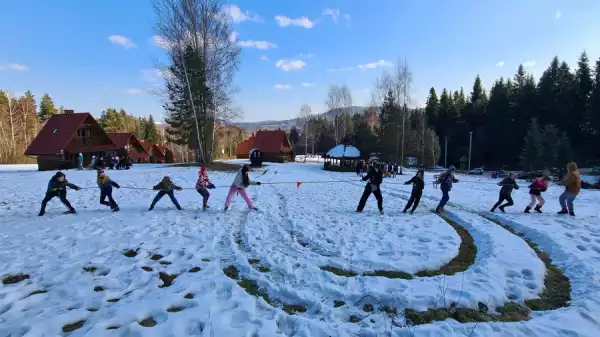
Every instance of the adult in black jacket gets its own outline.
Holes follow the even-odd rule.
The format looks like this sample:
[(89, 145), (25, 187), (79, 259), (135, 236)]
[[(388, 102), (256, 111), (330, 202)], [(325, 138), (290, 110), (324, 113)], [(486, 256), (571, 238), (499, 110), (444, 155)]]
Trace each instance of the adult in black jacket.
[(411, 195), (409, 200), (402, 213), (406, 213), (408, 209), (412, 207), (410, 214), (413, 214), (419, 203), (421, 198), (424, 187), (424, 170), (418, 170), (415, 176), (405, 183), (405, 185), (413, 184)]
[(367, 185), (366, 185), (358, 206), (356, 212), (362, 212), (365, 206), (367, 200), (371, 193), (374, 195), (377, 200), (379, 210), (382, 215), (383, 213), (383, 200), (380, 188), (383, 178), (382, 172), (380, 166), (376, 163), (371, 166), (367, 175), (361, 179), (364, 181), (368, 181)]
[[(502, 187), (499, 194), (499, 199), (496, 203), (491, 210), (491, 212), (494, 212), (496, 208), (499, 208), (503, 213), (506, 206), (507, 207), (514, 205), (513, 200), (511, 196), (513, 189), (520, 189), (516, 182), (514, 173), (510, 173), (508, 177), (504, 178), (498, 185)], [(508, 201), (503, 205), (501, 205), (504, 200)]]
[(57, 172), (51, 179), (48, 184), (46, 193), (45, 197), (42, 202), (41, 208), (38, 216), (43, 216), (45, 213), (45, 209), (48, 202), (55, 197), (59, 197), (60, 201), (69, 209), (66, 213), (76, 213), (74, 208), (66, 198), (67, 196), (67, 187), (72, 189), (79, 190), (80, 187), (70, 183), (66, 180), (65, 174), (61, 172)]

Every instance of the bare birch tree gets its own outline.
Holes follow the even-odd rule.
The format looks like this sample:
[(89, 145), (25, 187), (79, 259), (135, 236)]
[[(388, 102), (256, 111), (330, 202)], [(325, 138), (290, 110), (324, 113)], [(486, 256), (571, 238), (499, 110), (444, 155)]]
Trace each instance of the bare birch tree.
[(306, 162), (308, 151), (308, 140), (309, 138), (312, 134), (311, 130), (312, 126), (312, 123), (310, 123), (310, 119), (312, 114), (312, 110), (309, 104), (302, 104), (300, 108), (299, 117), (301, 121), (303, 124), (303, 130), (305, 141), (305, 151), (304, 162)]
[(343, 117), (342, 124), (341, 137), (345, 137), (348, 133), (349, 128), (348, 123), (350, 115), (350, 110), (352, 106), (353, 101), (352, 100), (352, 94), (350, 89), (347, 84), (342, 84), (339, 88), (340, 92), (342, 109), (342, 119)]
[[(232, 29), (229, 17), (221, 0), (153, 0), (156, 15), (155, 30), (161, 42), (171, 54), (183, 60), (183, 53), (188, 48), (192, 48), (201, 64), (198, 73), (202, 76), (201, 80), (210, 91), (210, 95), (205, 94), (192, 93), (187, 69), (184, 69), (188, 90), (189, 101), (196, 121), (197, 140), (199, 145), (201, 162), (209, 162), (212, 158), (217, 120), (228, 120), (238, 114), (240, 110), (234, 108), (232, 102), (232, 95), (235, 90), (232, 84), (233, 77), (238, 68), (239, 58), (241, 52), (240, 48), (232, 37)], [(199, 102), (194, 99), (195, 95), (200, 97)], [(212, 131), (212, 136), (207, 134), (208, 129)], [(212, 123), (211, 128), (207, 127), (208, 123)]]

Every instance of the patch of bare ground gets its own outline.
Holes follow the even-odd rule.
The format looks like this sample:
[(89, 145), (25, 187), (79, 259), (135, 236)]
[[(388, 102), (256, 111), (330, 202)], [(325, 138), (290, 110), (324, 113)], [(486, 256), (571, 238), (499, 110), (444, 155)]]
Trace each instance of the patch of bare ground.
[(65, 325), (61, 328), (64, 333), (68, 333), (74, 331), (84, 326), (85, 320), (81, 320), (70, 324)]
[(3, 284), (5, 285), (18, 283), (22, 281), (30, 278), (30, 276), (31, 275), (19, 273), (21, 274), (9, 275), (4, 277), (2, 281)]
[(148, 317), (138, 322), (138, 324), (144, 327), (152, 327), (156, 326), (157, 322), (152, 318), (154, 317)]
[(164, 282), (163, 283), (162, 285), (159, 285), (159, 288), (168, 287), (170, 287), (175, 279), (178, 275), (171, 275), (164, 272), (159, 272), (159, 279)]

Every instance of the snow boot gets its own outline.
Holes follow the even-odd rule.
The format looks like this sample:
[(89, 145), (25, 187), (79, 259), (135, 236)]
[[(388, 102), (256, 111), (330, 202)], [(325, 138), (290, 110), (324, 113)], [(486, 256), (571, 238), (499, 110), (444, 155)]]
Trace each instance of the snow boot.
[(499, 208), (501, 212), (505, 213), (504, 206), (500, 206), (497, 208)]
[(379, 211), (381, 215), (384, 215), (384, 212), (385, 211), (381, 210)]
[(541, 206), (537, 205), (535, 208), (535, 211), (539, 213), (543, 213), (541, 209)]
[(254, 208), (251, 210), (258, 211), (260, 210), (256, 207), (252, 207)]
[(495, 207), (494, 207), (489, 211), (493, 213), (494, 211), (495, 213)]
[(527, 206), (524, 212), (526, 213), (530, 213), (531, 207)]
[(38, 215), (39, 216), (44, 216), (45, 212), (44, 210), (41, 210)]
[(64, 212), (63, 214), (76, 214), (76, 210), (73, 208), (69, 210)]
[(182, 207), (180, 206), (175, 207), (179, 210), (182, 210)]
[(119, 207), (117, 206), (118, 207), (114, 207), (112, 210), (113, 212), (117, 212), (120, 211)]
[(562, 209), (561, 211), (557, 212), (557, 214), (569, 214), (569, 211), (566, 209)]
[(570, 210), (569, 215), (574, 217), (575, 215), (573, 211), (571, 211)]
[(152, 211), (154, 208), (154, 206), (150, 206), (148, 210), (148, 211)]
[(401, 212), (403, 213), (407, 213), (407, 209), (406, 208)]
[(411, 210), (410, 213), (412, 216), (414, 214), (414, 210)]
[(225, 207), (224, 210), (225, 213), (228, 209), (228, 207)]

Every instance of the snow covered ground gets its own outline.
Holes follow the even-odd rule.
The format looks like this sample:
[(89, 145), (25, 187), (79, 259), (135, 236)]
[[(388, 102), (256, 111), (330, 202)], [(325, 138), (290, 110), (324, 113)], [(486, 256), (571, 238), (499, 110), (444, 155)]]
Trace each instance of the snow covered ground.
[[(234, 173), (209, 172), (215, 185), (207, 212), (200, 211), (201, 196), (193, 189), (198, 169), (139, 165), (128, 171), (108, 171), (109, 176), (123, 187), (113, 193), (122, 210), (116, 214), (98, 203), (99, 194), (93, 171), (67, 171), (67, 180), (87, 189), (67, 193), (78, 215), (63, 215), (64, 208), (57, 199), (49, 203), (46, 216), (36, 217), (46, 185), (53, 172), (17, 172), (0, 175), (3, 196), (0, 201), (0, 279), (24, 273), (30, 277), (19, 282), (0, 285), (0, 336), (58, 336), (70, 331), (70, 336), (381, 336), (389, 333), (393, 336), (600, 336), (600, 264), (599, 191), (583, 191), (576, 201), (576, 217), (559, 217), (557, 199), (563, 188), (552, 186), (546, 194), (545, 214), (522, 214), (528, 199), (526, 184), (512, 194), (516, 204), (504, 213), (488, 213), (498, 194), (497, 179), (462, 176), (452, 192), (447, 216), (469, 231), (478, 249), (475, 261), (463, 273), (406, 279), (364, 275), (381, 269), (411, 274), (436, 269), (456, 258), (462, 239), (446, 221), (429, 211), (439, 201), (440, 191), (432, 186), (433, 175), (427, 174), (423, 201), (414, 216), (400, 213), (412, 188), (402, 184), (410, 175), (386, 179), (383, 188), (385, 215), (380, 215), (372, 197), (361, 215), (354, 212), (364, 185), (353, 173), (323, 172), (321, 163), (270, 164), (250, 175), (265, 184), (248, 188), (259, 210), (250, 212), (238, 196), (227, 214), (221, 210)], [(492, 216), (519, 231), (536, 243), (571, 280), (571, 306), (556, 310), (533, 312), (529, 321), (513, 323), (460, 323), (451, 319), (412, 327), (391, 327), (389, 317), (379, 312), (365, 313), (362, 306), (367, 303), (421, 311), (454, 303), (459, 307), (476, 309), (481, 301), (492, 310), (508, 301), (520, 302), (538, 298), (544, 286), (546, 266), (524, 240), (481, 216)], [(155, 192), (149, 189), (166, 175), (186, 190), (175, 193), (184, 210), (179, 211), (164, 197), (152, 212), (146, 211)], [(222, 270), (232, 264), (239, 272), (239, 279), (252, 280), (270, 300), (250, 295)], [(357, 274), (349, 278), (321, 269), (327, 265)], [(282, 310), (287, 305), (302, 306), (307, 310), (291, 315)], [(349, 322), (352, 315), (365, 318), (357, 323)]]

